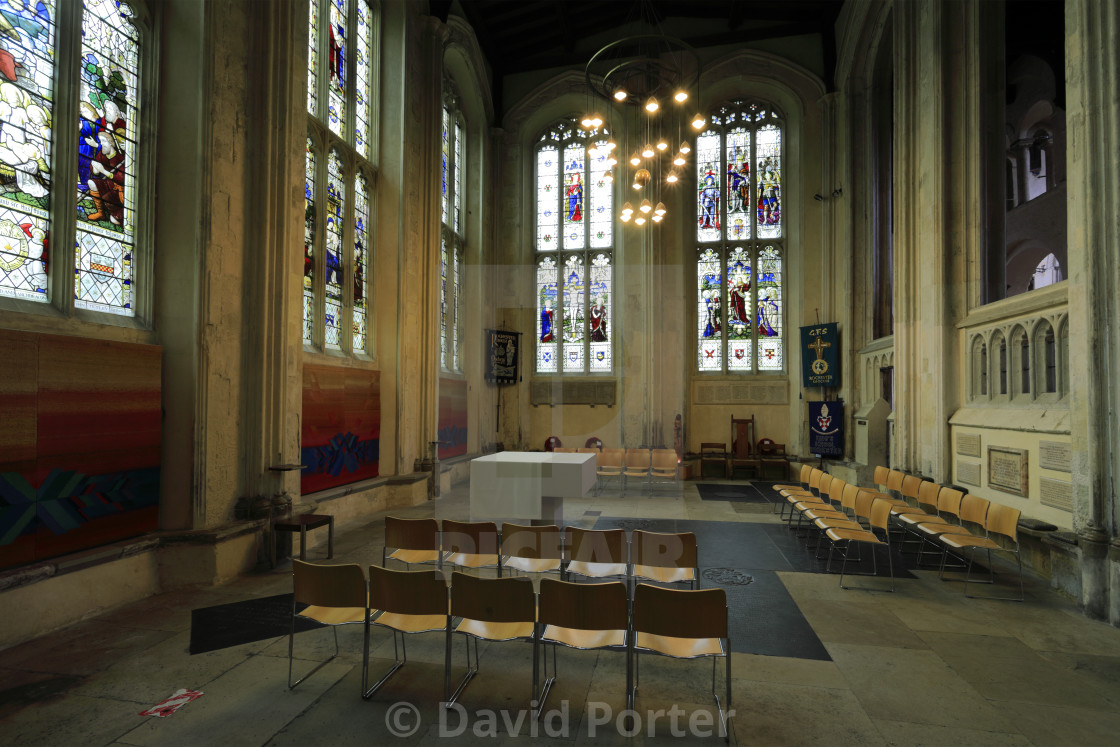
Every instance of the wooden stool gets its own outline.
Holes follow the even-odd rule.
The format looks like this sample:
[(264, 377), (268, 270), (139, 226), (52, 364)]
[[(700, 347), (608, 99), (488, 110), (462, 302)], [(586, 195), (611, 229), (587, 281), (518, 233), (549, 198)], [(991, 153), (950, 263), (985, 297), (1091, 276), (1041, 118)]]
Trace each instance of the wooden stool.
[(306, 560), (306, 535), (308, 530), (328, 526), (328, 559), (333, 558), (333, 541), (334, 519), (333, 515), (305, 514), (288, 519), (275, 521), (272, 526), (274, 532), (272, 565), (276, 564), (275, 552), (276, 544), (275, 532), (300, 532), (300, 549), (299, 560)]

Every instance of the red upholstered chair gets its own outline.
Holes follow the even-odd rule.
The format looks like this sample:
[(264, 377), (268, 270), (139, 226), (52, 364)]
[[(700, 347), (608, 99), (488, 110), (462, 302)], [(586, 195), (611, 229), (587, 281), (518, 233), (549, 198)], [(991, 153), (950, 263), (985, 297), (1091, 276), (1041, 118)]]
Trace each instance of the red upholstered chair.
[(546, 451), (550, 452), (554, 451), (556, 447), (562, 446), (562, 442), (557, 436), (551, 436), (546, 439), (544, 447)]
[(600, 451), (603, 449), (603, 442), (600, 438), (592, 436), (585, 441), (585, 448), (594, 448)]

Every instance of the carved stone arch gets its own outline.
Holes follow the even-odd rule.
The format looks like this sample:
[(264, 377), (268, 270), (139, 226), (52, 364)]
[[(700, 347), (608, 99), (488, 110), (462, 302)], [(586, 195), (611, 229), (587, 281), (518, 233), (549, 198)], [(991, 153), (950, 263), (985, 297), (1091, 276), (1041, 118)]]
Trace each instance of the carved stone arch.
[(492, 90), (485, 76), (486, 63), (473, 30), (462, 18), (452, 15), (447, 20), (447, 35), (444, 43), (443, 58), (444, 69), (456, 83), (466, 117), (479, 133), (484, 133), (495, 118)]
[(969, 347), (970, 353), (970, 396), (974, 401), (987, 400), (990, 395), (990, 389), (988, 385), (988, 341), (983, 333), (977, 333), (972, 336)]
[[(539, 85), (509, 108), (501, 124), (502, 128), (511, 133), (535, 132), (544, 128), (547, 123), (573, 111), (582, 111), (587, 105), (586, 79), (581, 70), (566, 70)], [(602, 102), (604, 109), (608, 108), (606, 102)]]
[(702, 73), (700, 82), (701, 110), (709, 109), (729, 99), (759, 97), (769, 100), (784, 113), (786, 121), (801, 120), (827, 91), (823, 81), (810, 71), (781, 57), (757, 50), (737, 50), (709, 64)]
[(992, 376), (989, 378), (993, 396), (1005, 396), (1009, 393), (1010, 373), (1010, 350), (1004, 330), (998, 327), (990, 330), (989, 354), (991, 363)]
[(874, 69), (882, 44), (887, 41), (886, 34), (892, 31), (888, 24), (892, 7), (890, 0), (872, 0), (851, 6), (852, 20), (842, 28), (845, 34), (852, 34), (858, 37), (854, 42), (849, 42), (846, 36), (837, 40), (838, 56), (835, 75), (837, 87), (842, 90), (861, 90), (869, 86), (874, 75)]

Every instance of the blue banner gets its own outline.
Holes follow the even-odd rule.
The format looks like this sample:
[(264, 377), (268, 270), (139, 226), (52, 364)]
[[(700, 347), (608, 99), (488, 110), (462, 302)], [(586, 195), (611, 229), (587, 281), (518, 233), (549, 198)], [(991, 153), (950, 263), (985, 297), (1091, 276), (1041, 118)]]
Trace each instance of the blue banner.
[(844, 426), (843, 403), (838, 401), (808, 401), (810, 430), (809, 449), (810, 453), (820, 456), (833, 456), (842, 457), (844, 453)]
[(840, 386), (838, 330), (836, 322), (801, 327), (801, 336), (803, 379), (803, 387), (808, 388), (825, 386), (829, 387)]

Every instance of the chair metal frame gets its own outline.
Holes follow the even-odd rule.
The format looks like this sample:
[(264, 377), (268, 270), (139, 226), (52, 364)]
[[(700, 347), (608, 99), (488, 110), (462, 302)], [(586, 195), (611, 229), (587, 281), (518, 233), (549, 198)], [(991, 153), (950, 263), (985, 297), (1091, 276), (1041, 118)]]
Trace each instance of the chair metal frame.
[[(838, 543), (845, 542), (844, 555), (839, 582), (842, 589), (863, 588), (867, 590), (881, 590), (868, 587), (858, 587), (844, 586), (844, 577), (848, 558), (852, 543), (863, 544), (870, 544), (873, 563), (873, 573), (854, 573), (848, 575), (863, 575), (878, 576), (875, 550), (878, 546), (886, 547), (891, 583), (890, 593), (895, 591), (895, 581), (893, 573), (893, 560), (891, 553), (889, 530), (890, 503), (886, 499), (875, 498), (871, 506), (870, 521), (871, 528), (867, 530), (858, 530), (837, 528), (826, 530), (825, 534), (833, 543), (829, 551), (828, 563), (825, 569), (830, 569), (833, 551)], [(876, 528), (884, 533), (882, 541), (875, 532)]]
[[(496, 524), (492, 522), (463, 522), (447, 519), (442, 522), (443, 563), (458, 567), (478, 570), (486, 568), (496, 568), (500, 578), (502, 570), (500, 551), (502, 539)], [(468, 542), (463, 542), (464, 537)]]
[[(402, 563), (408, 567), (414, 564), (429, 564), (433, 563), (442, 568), (443, 555), (441, 541), (440, 526), (436, 519), (430, 518), (409, 519), (387, 515), (384, 520), (385, 539), (382, 550), (382, 567), (387, 567), (387, 560), (392, 559)], [(434, 556), (429, 559), (406, 560), (406, 553), (430, 553)], [(432, 532), (434, 546), (425, 540), (428, 532)], [(394, 548), (392, 553), (387, 552), (390, 547)]]
[[(288, 687), (290, 691), (339, 655), (337, 630), (340, 625), (368, 623), (369, 614), (368, 599), (368, 589), (364, 572), (359, 564), (320, 565), (292, 559), (293, 601), (289, 640), (289, 657)], [(295, 626), (297, 617), (304, 617), (329, 626), (333, 632), (335, 651), (329, 658), (320, 662), (308, 672), (293, 682), (293, 669)], [(361, 618), (343, 613), (331, 614), (330, 610), (362, 610)], [(298, 612), (297, 607), (302, 602), (309, 606)]]
[(541, 525), (537, 526), (521, 525), (507, 522), (502, 524), (500, 558), (503, 570), (510, 570), (525, 573), (545, 573), (552, 572), (561, 573), (563, 560), (564, 534), (558, 525)]
[(651, 475), (652, 471), (652, 455), (650, 449), (640, 448), (636, 449), (628, 448), (625, 453), (624, 468), (622, 473), (623, 477), (623, 492), (629, 487), (631, 477), (644, 479), (648, 493), (652, 495)]
[[(993, 502), (989, 508), (985, 523), (986, 535), (982, 537), (958, 534), (941, 536), (941, 541), (949, 548), (957, 550), (968, 549), (967, 570), (964, 582), (964, 595), (969, 598), (973, 598), (1012, 601), (1024, 601), (1025, 595), (1020, 547), (1017, 535), (1017, 525), (1022, 511), (1005, 505)], [(976, 549), (987, 550), (989, 577), (988, 581), (972, 581), (972, 583), (984, 583), (994, 585), (995, 581), (991, 552), (997, 550), (1014, 554), (1018, 563), (1019, 597), (969, 595), (968, 588)], [(993, 534), (1004, 537), (1015, 545), (1012, 549), (1001, 545), (992, 537)]]
[(598, 579), (617, 577), (626, 580), (630, 575), (629, 543), (624, 529), (613, 529), (595, 530), (569, 526), (564, 528), (566, 560), (562, 577), (570, 581), (573, 573), (579, 576)]
[[(698, 548), (695, 534), (691, 532), (677, 533), (661, 533), (635, 530), (631, 533), (629, 575), (632, 589), (639, 579), (660, 583), (690, 583), (690, 589), (700, 588), (700, 577), (698, 559)], [(665, 573), (658, 573), (655, 569), (666, 569)], [(689, 574), (678, 572), (688, 570)]]

